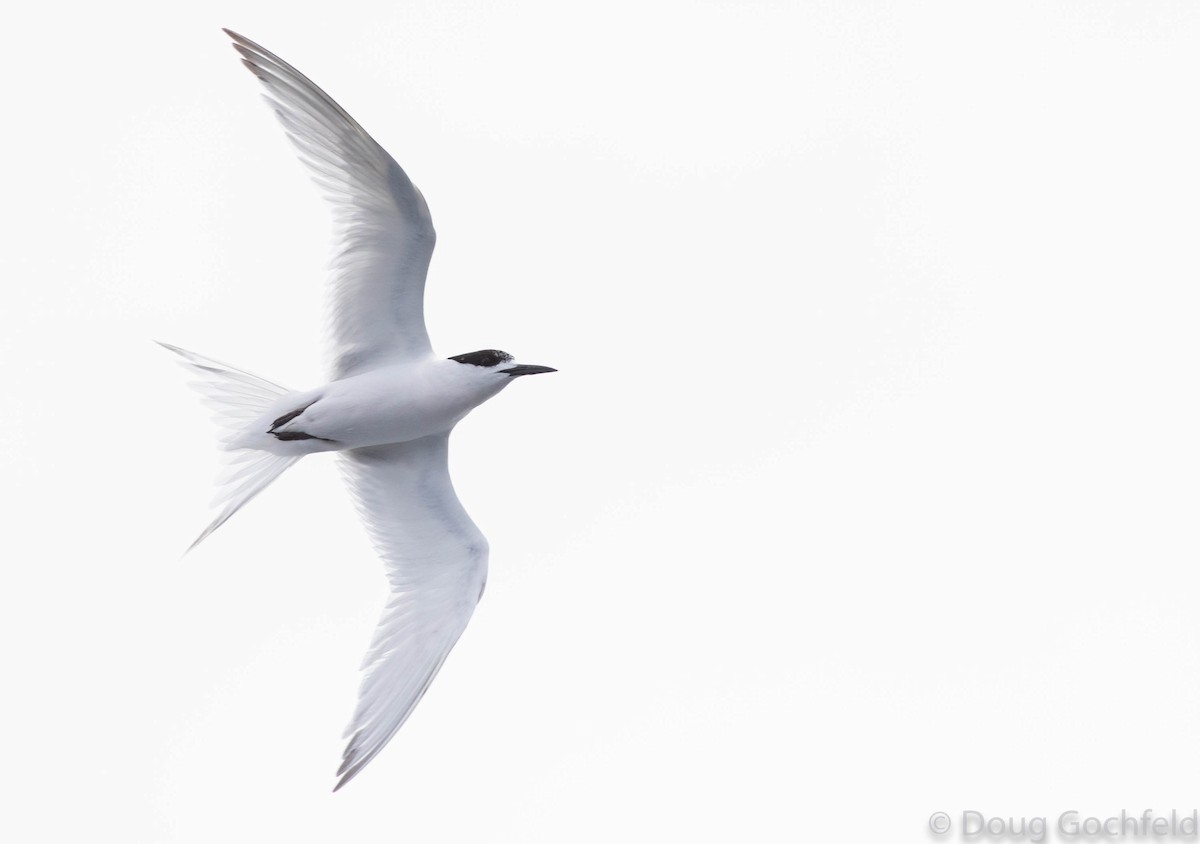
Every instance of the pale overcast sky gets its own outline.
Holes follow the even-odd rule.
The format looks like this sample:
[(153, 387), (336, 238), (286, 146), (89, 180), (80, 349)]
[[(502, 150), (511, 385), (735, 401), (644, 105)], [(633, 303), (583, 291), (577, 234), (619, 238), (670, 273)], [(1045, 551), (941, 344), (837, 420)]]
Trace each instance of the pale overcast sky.
[[(0, 60), (7, 83), (5, 308), (0, 309), (0, 483), (5, 505), (0, 623), (6, 654), (0, 839), (24, 842), (459, 842), (928, 841), (930, 813), (947, 811), (957, 841), (964, 809), (1009, 817), (1195, 808), (1200, 747), (1200, 439), (1200, 7), (1193, 0), (942, 2), (219, 2), (51, 4), (17, 13)], [(344, 792), (329, 794), (385, 580), (330, 459), (306, 459), (183, 561), (179, 555), (206, 522), (217, 462), (207, 415), (158, 338), (304, 389), (319, 384), (329, 214), (219, 27), (232, 27), (286, 58), (328, 91), (395, 156), (428, 198), (439, 234), (426, 300), (434, 348), (446, 356), (493, 346), (561, 372), (515, 385), (462, 423), (453, 440), (452, 469), (460, 497), (493, 546), (488, 594), (428, 695), (388, 749)]]

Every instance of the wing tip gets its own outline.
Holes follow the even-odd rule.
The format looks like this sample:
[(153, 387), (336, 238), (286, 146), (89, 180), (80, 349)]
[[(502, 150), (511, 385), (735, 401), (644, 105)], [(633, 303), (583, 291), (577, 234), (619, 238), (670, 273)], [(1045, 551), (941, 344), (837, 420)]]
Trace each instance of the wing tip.
[(233, 48), (243, 55), (248, 54), (278, 61), (277, 57), (260, 45), (248, 38), (228, 28), (222, 27), (222, 31), (231, 39)]
[(358, 775), (369, 761), (373, 758), (373, 754), (360, 761), (352, 764), (350, 758), (347, 758), (339, 768), (335, 776), (340, 777), (333, 790), (334, 794), (346, 785)]

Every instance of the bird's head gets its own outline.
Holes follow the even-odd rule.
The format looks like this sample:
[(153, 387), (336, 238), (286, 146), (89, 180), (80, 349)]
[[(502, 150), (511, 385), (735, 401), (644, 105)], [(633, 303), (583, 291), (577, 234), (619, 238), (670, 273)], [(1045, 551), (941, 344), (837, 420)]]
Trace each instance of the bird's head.
[(480, 379), (496, 385), (496, 389), (502, 388), (513, 379), (520, 376), (554, 372), (558, 370), (546, 366), (515, 363), (513, 356), (503, 351), (489, 349), (467, 353), (448, 358), (467, 368), (463, 371), (473, 380)]

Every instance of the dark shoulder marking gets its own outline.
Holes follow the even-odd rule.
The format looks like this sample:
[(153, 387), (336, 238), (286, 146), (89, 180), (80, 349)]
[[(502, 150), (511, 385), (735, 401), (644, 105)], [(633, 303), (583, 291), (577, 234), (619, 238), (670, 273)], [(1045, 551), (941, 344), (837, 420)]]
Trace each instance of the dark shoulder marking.
[(273, 422), (269, 431), (273, 433), (275, 429), (296, 418), (306, 410), (309, 405), (292, 411), (281, 416)]
[(512, 356), (502, 351), (490, 349), (488, 350), (481, 350), (452, 357), (448, 359), (461, 363), (484, 367), (491, 367), (514, 360)]
[(301, 415), (312, 403), (280, 416), (273, 422), (268, 432), (281, 441), (292, 441), (314, 439), (329, 442), (335, 441), (325, 438), (319, 437), (300, 431), (278, 431), (277, 429)]
[(334, 442), (334, 440), (314, 436), (301, 431), (273, 431), (271, 432), (278, 440), (285, 441), (291, 441), (315, 439), (327, 442)]

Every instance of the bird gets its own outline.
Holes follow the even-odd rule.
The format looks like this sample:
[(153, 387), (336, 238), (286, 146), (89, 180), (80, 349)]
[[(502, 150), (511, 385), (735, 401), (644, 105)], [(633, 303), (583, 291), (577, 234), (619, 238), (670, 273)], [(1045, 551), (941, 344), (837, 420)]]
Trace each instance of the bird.
[(287, 62), (246, 37), (224, 28), (243, 64), (265, 87), (265, 97), (311, 175), (332, 204), (336, 244), (331, 283), (330, 331), (332, 348), (330, 381), (312, 390), (295, 391), (219, 361), (161, 342), (199, 379), (191, 384), (215, 413), (228, 463), (215, 504), (221, 510), (187, 550), (193, 549), (304, 455), (336, 451), (357, 509), (386, 572), (389, 595), (363, 663), (357, 706), (343, 737), (347, 740), (333, 791), (341, 789), (375, 758), (411, 715), (465, 629), (485, 588), (489, 545), (455, 494), (447, 468), (450, 431), (473, 409), (521, 377), (557, 371), (549, 366), (520, 363), (503, 350), (485, 349), (443, 358), (434, 355), (424, 321), (423, 293), (436, 234), (425, 198), (394, 159), (331, 97)]

